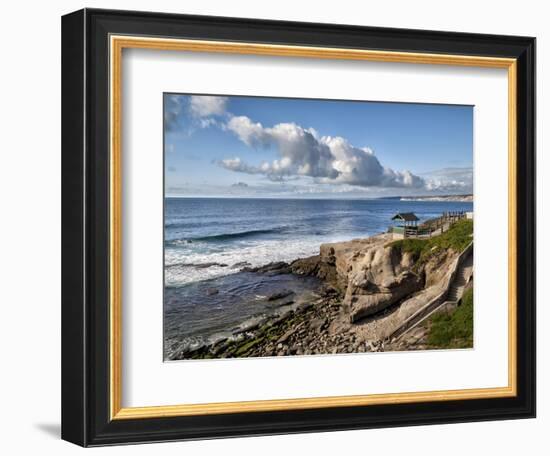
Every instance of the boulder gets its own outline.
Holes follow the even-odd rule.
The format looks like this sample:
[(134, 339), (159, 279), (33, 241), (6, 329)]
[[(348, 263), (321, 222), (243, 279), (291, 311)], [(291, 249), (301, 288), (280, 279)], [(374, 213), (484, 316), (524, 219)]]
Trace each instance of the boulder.
[(350, 316), (350, 321), (353, 323), (363, 318), (379, 312), (385, 309), (422, 288), (422, 282), (418, 276), (410, 271), (406, 271), (393, 278), (385, 277), (382, 283), (377, 283), (366, 280), (359, 282), (354, 282), (349, 286), (345, 296), (344, 303), (349, 306)]
[(273, 301), (285, 298), (290, 296), (294, 294), (294, 290), (286, 289), (281, 291), (270, 294), (267, 298), (268, 301)]
[(273, 262), (266, 265), (261, 266), (257, 267), (245, 267), (241, 269), (241, 272), (253, 272), (262, 274), (273, 275), (284, 274), (290, 272), (289, 264), (281, 261), (282, 262)]
[[(416, 259), (411, 252), (400, 253), (402, 251), (391, 245), (391, 235), (381, 234), (369, 238), (321, 245), (316, 274), (340, 291), (344, 297), (343, 302), (349, 313), (350, 322), (355, 322), (363, 318), (381, 311), (423, 288), (423, 275), (413, 272)], [(324, 275), (319, 275), (322, 270)]]

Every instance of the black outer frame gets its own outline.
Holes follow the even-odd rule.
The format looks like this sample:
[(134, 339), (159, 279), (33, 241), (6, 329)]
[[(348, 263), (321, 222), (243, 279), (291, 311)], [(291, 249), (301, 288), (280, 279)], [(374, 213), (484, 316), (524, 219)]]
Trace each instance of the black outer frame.
[[(487, 35), (214, 17), (90, 9), (84, 9), (62, 17), (62, 438), (81, 446), (94, 446), (128, 443), (388, 427), (535, 417), (535, 38)], [(110, 421), (109, 412), (109, 57), (108, 38), (110, 34), (139, 35), (280, 44), (517, 58), (517, 103), (517, 219), (522, 221), (517, 228), (517, 285), (518, 293), (517, 338), (517, 396), (513, 398), (486, 399), (345, 407), (318, 409)]]

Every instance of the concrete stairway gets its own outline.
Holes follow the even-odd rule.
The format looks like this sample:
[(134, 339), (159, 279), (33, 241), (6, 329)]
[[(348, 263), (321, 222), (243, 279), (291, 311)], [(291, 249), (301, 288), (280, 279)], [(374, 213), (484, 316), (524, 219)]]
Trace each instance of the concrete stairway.
[(462, 263), (457, 269), (455, 277), (449, 287), (445, 301), (437, 303), (429, 304), (408, 319), (408, 321), (391, 335), (390, 339), (398, 340), (421, 323), (434, 314), (445, 307), (450, 308), (456, 307), (463, 294), (466, 285), (472, 275), (473, 269), (473, 250), (466, 258), (465, 257)]
[(464, 261), (459, 268), (455, 277), (449, 289), (446, 302), (457, 303), (463, 295), (464, 289), (468, 281), (471, 276), (473, 268), (473, 254), (470, 254)]

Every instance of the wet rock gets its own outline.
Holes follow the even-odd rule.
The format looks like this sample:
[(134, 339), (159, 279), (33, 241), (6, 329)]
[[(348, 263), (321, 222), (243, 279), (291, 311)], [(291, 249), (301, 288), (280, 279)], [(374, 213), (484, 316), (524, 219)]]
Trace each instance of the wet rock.
[(296, 309), (296, 312), (300, 313), (304, 313), (310, 309), (314, 306), (314, 303), (310, 301), (305, 302), (301, 303), (300, 303)]
[(257, 267), (245, 267), (240, 271), (245, 272), (253, 272), (263, 274), (275, 275), (280, 274), (289, 273), (290, 269), (288, 263), (284, 262), (273, 262), (266, 265)]
[(197, 269), (204, 269), (212, 267), (227, 267), (228, 265), (224, 263), (212, 262), (207, 262), (209, 263), (190, 264), (190, 266), (192, 266)]
[(210, 351), (213, 356), (217, 356), (224, 352), (227, 349), (230, 342), (227, 338), (223, 338), (215, 343), (210, 350)]
[(307, 275), (312, 276), (317, 275), (318, 270), (320, 263), (320, 255), (298, 259), (291, 263), (290, 268), (293, 273), (300, 275)]
[(276, 326), (284, 322), (285, 321), (294, 314), (294, 311), (292, 310), (288, 310), (290, 311), (285, 312), (278, 317), (271, 321), (271, 325), (274, 326)]
[(275, 292), (266, 297), (268, 301), (273, 301), (281, 299), (294, 295), (294, 291), (292, 290), (287, 289), (281, 291)]
[(282, 300), (284, 301), (274, 300), (274, 302), (270, 305), (273, 307), (282, 307), (289, 306), (293, 304), (294, 304), (294, 300), (290, 299), (288, 300)]
[(215, 295), (219, 294), (219, 289), (212, 287), (211, 287), (206, 290), (206, 294), (209, 296)]
[(251, 322), (247, 324), (245, 324), (232, 330), (232, 334), (237, 335), (244, 335), (245, 333), (249, 333), (255, 331), (260, 327), (261, 321), (256, 321), (258, 322)]

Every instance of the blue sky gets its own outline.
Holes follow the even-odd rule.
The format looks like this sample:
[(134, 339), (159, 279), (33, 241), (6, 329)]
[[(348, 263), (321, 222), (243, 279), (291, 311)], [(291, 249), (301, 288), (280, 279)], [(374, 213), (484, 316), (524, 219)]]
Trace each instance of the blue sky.
[(461, 194), (472, 192), (473, 107), (466, 106), (317, 100), (251, 97), (164, 94), (166, 194), (188, 196), (345, 197), (370, 197), (400, 195)]

